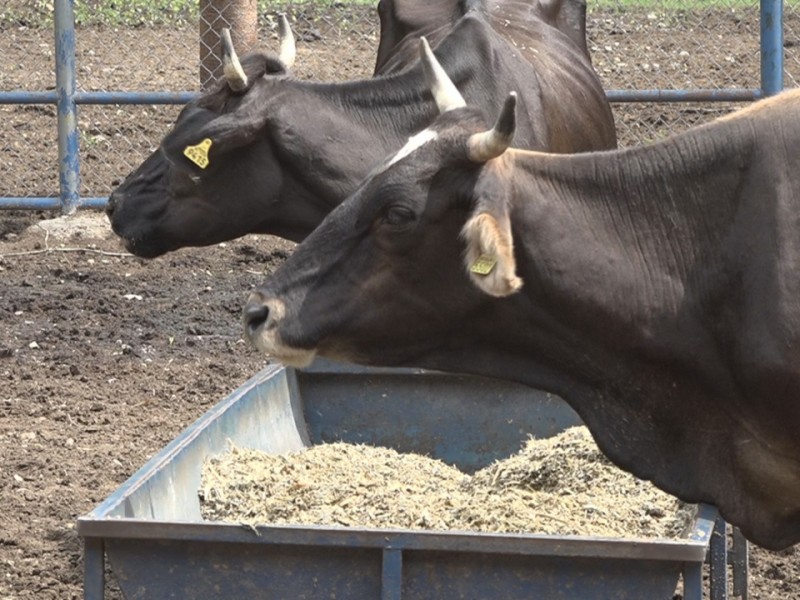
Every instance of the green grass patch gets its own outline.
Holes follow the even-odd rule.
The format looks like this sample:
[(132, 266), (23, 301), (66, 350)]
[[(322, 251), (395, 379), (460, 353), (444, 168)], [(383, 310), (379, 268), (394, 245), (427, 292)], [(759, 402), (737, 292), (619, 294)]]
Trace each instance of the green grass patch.
[(75, 0), (75, 21), (77, 25), (140, 26), (172, 25), (177, 26), (184, 25), (196, 19), (198, 12), (198, 2), (189, 0), (120, 0), (116, 1), (92, 0)]
[(143, 26), (170, 25), (180, 26), (196, 19), (198, 12), (198, 2), (189, 0), (148, 0), (144, 1), (130, 0), (107, 1), (101, 0), (76, 0), (75, 5), (75, 20), (77, 25)]
[[(712, 9), (716, 10), (733, 9), (752, 9), (757, 11), (759, 7), (759, 0), (587, 0), (589, 12), (593, 10), (623, 12), (637, 10), (645, 10), (659, 12), (694, 12), (701, 13)], [(784, 12), (800, 6), (800, 0), (784, 0)]]
[[(199, 0), (75, 0), (74, 7), (76, 24), (81, 25), (123, 27), (171, 26), (182, 26), (198, 22)], [(636, 12), (644, 10), (660, 13), (674, 12), (679, 13), (696, 12), (700, 13), (713, 9), (758, 9), (758, 0), (588, 0), (589, 10), (607, 12)], [(22, 25), (32, 27), (53, 26), (53, 0), (0, 0), (0, 26)], [(335, 11), (341, 5), (377, 5), (377, 0), (258, 0), (258, 10), (260, 15), (310, 8)], [(800, 0), (783, 0), (787, 12), (800, 8)]]
[[(199, 0), (75, 0), (74, 7), (76, 25), (100, 25), (117, 27), (182, 26), (192, 23), (196, 23), (199, 15)], [(0, 25), (38, 27), (53, 26), (53, 0), (4, 0), (0, 9)], [(260, 15), (310, 7), (335, 10), (338, 5), (377, 5), (377, 0), (296, 0), (291, 2), (271, 0), (258, 0), (258, 10)]]

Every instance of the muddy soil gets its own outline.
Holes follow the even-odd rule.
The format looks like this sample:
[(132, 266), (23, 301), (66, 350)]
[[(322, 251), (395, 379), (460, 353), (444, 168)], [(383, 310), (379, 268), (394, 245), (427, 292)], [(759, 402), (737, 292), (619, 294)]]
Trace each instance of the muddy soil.
[[(53, 213), (6, 211), (0, 215), (0, 442), (0, 600), (68, 599), (82, 597), (82, 557), (74, 519), (88, 512), (184, 428), (267, 363), (241, 339), (240, 311), (248, 292), (289, 255), (294, 245), (276, 238), (252, 236), (209, 248), (183, 250), (149, 262), (125, 254), (101, 217), (93, 214), (100, 228), (71, 229), (68, 237), (42, 227)], [(621, 14), (595, 15), (589, 24), (596, 64), (608, 87), (647, 87), (664, 72), (699, 72), (705, 86), (731, 72), (742, 86), (757, 86), (758, 57), (752, 52), (754, 30), (741, 15), (729, 11), (714, 17), (714, 38), (706, 54), (696, 52), (698, 32), (681, 26), (682, 19), (644, 18), (644, 25)], [(196, 76), (195, 31), (141, 30), (92, 29), (78, 33), (81, 89), (194, 89)], [(80, 110), (83, 195), (105, 195), (159, 142), (177, 108), (139, 107), (85, 107)], [(54, 110), (51, 106), (0, 106), (0, 194), (5, 195), (51, 195), (57, 192)], [(377, 31), (370, 13), (363, 25), (342, 30), (341, 21), (302, 19), (298, 76), (337, 79), (370, 75)], [(15, 24), (0, 31), (0, 90), (53, 88), (52, 33)], [(727, 107), (616, 105), (615, 112), (623, 144), (639, 143), (712, 117)], [(750, 598), (758, 600), (800, 599), (800, 555), (796, 549), (775, 553), (752, 548)], [(108, 598), (120, 598), (112, 575), (108, 581)]]

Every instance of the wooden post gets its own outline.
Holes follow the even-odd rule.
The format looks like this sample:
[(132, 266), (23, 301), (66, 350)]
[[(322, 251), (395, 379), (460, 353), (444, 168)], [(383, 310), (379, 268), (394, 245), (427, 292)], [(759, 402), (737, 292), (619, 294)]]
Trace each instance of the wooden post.
[(200, 45), (200, 87), (205, 90), (212, 86), (222, 75), (220, 31), (225, 27), (230, 27), (232, 40), (237, 53), (241, 56), (257, 45), (257, 0), (200, 0), (200, 18), (199, 23)]

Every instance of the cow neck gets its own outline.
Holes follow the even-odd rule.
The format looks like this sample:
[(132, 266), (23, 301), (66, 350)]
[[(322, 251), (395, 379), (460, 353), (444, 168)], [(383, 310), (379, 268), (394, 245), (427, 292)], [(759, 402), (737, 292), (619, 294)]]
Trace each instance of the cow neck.
[[(401, 117), (397, 109), (386, 107), (384, 90), (388, 85), (378, 80), (340, 84), (321, 84), (286, 78), (273, 84), (268, 111), (270, 132), (283, 173), (283, 189), (280, 196), (292, 204), (291, 219), (298, 220), (297, 209), (306, 209), (306, 220), (292, 231), (282, 228), (278, 233), (291, 239), (302, 239), (311, 230), (306, 225), (320, 222), (323, 216), (350, 194), (379, 159), (400, 147), (413, 130), (432, 120), (436, 109), (432, 99), (424, 103), (402, 84), (394, 85), (399, 91), (396, 97), (409, 106)], [(275, 218), (270, 218), (270, 226), (275, 225)], [(424, 118), (426, 109), (432, 116)]]
[(435, 117), (437, 109), (429, 92), (420, 68), (416, 67), (400, 74), (371, 79), (338, 84), (307, 82), (300, 82), (302, 90), (339, 109), (349, 120), (362, 126), (381, 139), (400, 139), (427, 126)]
[[(725, 238), (737, 216), (740, 168), (750, 145), (726, 145), (727, 136), (706, 131), (666, 143), (629, 150), (569, 156), (511, 150), (511, 166), (506, 175), (510, 186), (512, 234), (522, 290), (504, 299), (493, 301), (469, 319), (470, 348), (480, 347), (485, 354), (468, 367), (488, 376), (510, 378), (560, 394), (578, 397), (603, 386), (609, 381), (635, 381), (637, 370), (611, 375), (621, 365), (634, 364), (643, 351), (691, 369), (699, 353), (708, 349), (704, 331), (697, 331), (685, 296), (698, 279), (717, 268)], [(421, 367), (453, 369), (465, 358), (438, 350)], [(722, 366), (709, 364), (708, 351), (703, 364), (716, 381), (723, 379)], [(673, 336), (675, 326), (697, 333), (680, 338)], [(714, 210), (708, 210), (709, 197), (714, 199)], [(489, 360), (499, 354), (504, 360)], [(662, 317), (672, 315), (668, 324)]]
[[(535, 230), (545, 229), (546, 239), (555, 239), (567, 232), (574, 232), (585, 242), (569, 251), (583, 251), (604, 261), (609, 253), (614, 254), (617, 267), (607, 274), (635, 272), (643, 276), (643, 284), (657, 272), (672, 281), (684, 281), (698, 265), (708, 260), (707, 253), (718, 248), (737, 215), (737, 190), (742, 174), (740, 168), (751, 148), (750, 144), (732, 145), (719, 127), (688, 135), (677, 136), (665, 142), (631, 149), (570, 156), (518, 152), (515, 157), (515, 205), (523, 208), (525, 223), (532, 223)], [(679, 290), (661, 289), (676, 302)], [(594, 262), (587, 256), (587, 267)]]
[[(414, 65), (402, 72), (350, 82), (336, 83), (299, 82), (303, 89), (335, 104), (352, 119), (384, 139), (408, 136), (428, 126), (434, 119), (437, 111), (420, 63), (416, 61)], [(458, 20), (436, 49), (438, 59), (456, 86), (463, 91), (469, 87), (477, 94), (485, 94), (485, 88), (494, 82), (494, 75), (487, 70), (493, 53), (491, 49), (497, 35), (485, 21), (474, 12)]]

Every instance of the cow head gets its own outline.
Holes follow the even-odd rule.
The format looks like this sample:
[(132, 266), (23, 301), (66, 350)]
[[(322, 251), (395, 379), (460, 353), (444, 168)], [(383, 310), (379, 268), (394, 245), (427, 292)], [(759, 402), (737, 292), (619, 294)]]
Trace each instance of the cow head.
[(246, 332), (254, 346), (289, 364), (304, 366), (317, 354), (364, 363), (404, 364), (442, 343), (454, 343), (467, 322), (493, 297), (511, 296), (523, 284), (516, 274), (503, 155), (514, 134), (516, 95), (510, 94), (493, 128), (487, 130), (482, 113), (469, 107), (440, 68), (423, 37), (423, 64), (441, 115), (429, 128), (411, 138), (406, 146), (375, 169), (352, 196), (333, 211), (268, 282), (252, 295), (245, 310)]
[[(114, 232), (124, 239), (129, 251), (144, 257), (153, 257), (186, 245), (207, 245), (234, 238), (251, 231), (256, 207), (264, 207), (263, 189), (280, 189), (282, 172), (277, 167), (274, 150), (267, 140), (257, 139), (266, 122), (267, 114), (258, 102), (259, 94), (272, 78), (286, 76), (295, 58), (294, 40), (285, 17), (280, 16), (281, 54), (276, 56), (256, 52), (239, 61), (226, 29), (222, 34), (224, 79), (213, 89), (185, 107), (161, 145), (110, 195), (107, 210)], [(233, 192), (237, 195), (236, 212), (229, 211), (225, 199)], [(255, 185), (241, 186), (241, 181), (253, 182), (254, 178), (258, 180)], [(257, 218), (269, 217), (260, 213)]]

